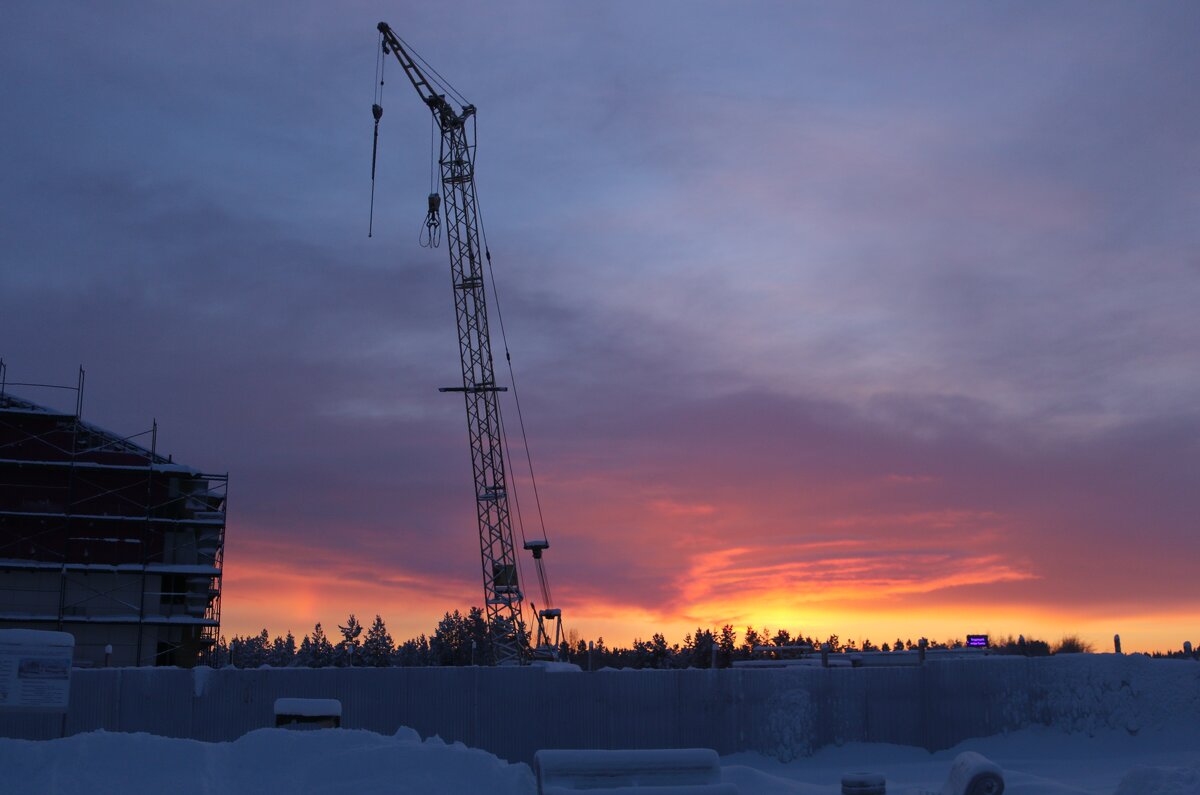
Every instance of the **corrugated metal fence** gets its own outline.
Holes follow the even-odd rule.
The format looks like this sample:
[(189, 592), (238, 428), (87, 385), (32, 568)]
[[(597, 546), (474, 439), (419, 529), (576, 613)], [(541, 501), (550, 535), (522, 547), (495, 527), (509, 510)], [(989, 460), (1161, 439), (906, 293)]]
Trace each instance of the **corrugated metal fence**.
[[(1110, 655), (1077, 655), (1072, 658), (1027, 659), (1006, 657), (930, 662), (922, 667), (801, 669), (551, 672), (538, 669), (457, 668), (189, 670), (167, 669), (74, 670), (65, 732), (71, 734), (101, 729), (218, 741), (232, 740), (251, 730), (273, 725), (273, 702), (280, 697), (337, 698), (343, 703), (343, 727), (391, 733), (401, 726), (487, 750), (511, 761), (529, 761), (539, 748), (614, 748), (709, 747), (723, 754), (752, 750), (784, 759), (805, 755), (824, 745), (857, 741), (898, 743), (938, 750), (968, 739), (1035, 724), (1061, 725), (1068, 729), (1136, 728), (1177, 718), (1200, 719), (1200, 664)], [(61, 716), (0, 714), (0, 736), (40, 739), (58, 737), (64, 728)]]

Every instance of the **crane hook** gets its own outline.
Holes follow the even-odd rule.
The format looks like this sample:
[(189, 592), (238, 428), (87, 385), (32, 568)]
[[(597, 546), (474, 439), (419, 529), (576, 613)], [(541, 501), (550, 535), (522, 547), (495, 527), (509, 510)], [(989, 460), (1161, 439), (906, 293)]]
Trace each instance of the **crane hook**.
[(379, 124), (383, 111), (382, 107), (377, 103), (372, 105), (372, 112), (374, 119), (374, 134), (371, 173), (371, 192), (370, 205), (369, 228), (368, 238), (372, 237), (373, 233), (373, 202), (374, 198), (378, 140), (379, 134)]
[(440, 244), (440, 195), (436, 193), (430, 193), (428, 197), (428, 207), (427, 214), (422, 231), (419, 237), (419, 242), (422, 247), (435, 248)]

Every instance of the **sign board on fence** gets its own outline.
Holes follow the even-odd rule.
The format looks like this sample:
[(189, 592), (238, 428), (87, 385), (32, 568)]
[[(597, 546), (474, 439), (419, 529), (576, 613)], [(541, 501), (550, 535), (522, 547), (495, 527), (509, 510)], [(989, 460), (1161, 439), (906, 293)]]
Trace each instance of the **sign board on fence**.
[(65, 712), (68, 707), (70, 675), (74, 643), (74, 638), (70, 633), (50, 631), (11, 629), (0, 631), (0, 711), (22, 711)]
[(973, 648), (987, 648), (989, 645), (989, 639), (988, 635), (977, 635), (969, 634), (967, 637), (967, 646)]

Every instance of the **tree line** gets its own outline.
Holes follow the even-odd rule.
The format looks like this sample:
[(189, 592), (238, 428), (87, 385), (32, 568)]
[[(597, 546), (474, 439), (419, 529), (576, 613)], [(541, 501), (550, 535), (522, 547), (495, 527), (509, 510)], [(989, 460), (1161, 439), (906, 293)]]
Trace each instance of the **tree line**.
[[(473, 607), (464, 615), (457, 610), (446, 613), (431, 633), (395, 643), (380, 615), (365, 629), (353, 613), (335, 634), (326, 632), (320, 622), (298, 642), (291, 632), (272, 638), (265, 627), (259, 634), (218, 640), (211, 663), (219, 667), (231, 665), (239, 668), (276, 667), (388, 667), (485, 665), (493, 660), (485, 614), (481, 608)], [(729, 667), (736, 661), (791, 654), (785, 647), (828, 645), (833, 653), (913, 650), (919, 645), (910, 638), (875, 645), (867, 638), (860, 645), (854, 640), (842, 641), (836, 633), (822, 639), (784, 630), (746, 628), (740, 637), (731, 624), (717, 629), (697, 628), (679, 643), (670, 643), (662, 633), (654, 633), (648, 640), (637, 638), (630, 646), (607, 645), (603, 637), (586, 641), (571, 630), (559, 649), (559, 659), (590, 669), (610, 668), (663, 669)], [(1038, 656), (1070, 651), (1091, 651), (1091, 646), (1070, 635), (1054, 647), (1042, 640), (1008, 637), (992, 642), (993, 652)], [(963, 640), (927, 641), (927, 649), (962, 648)], [(526, 638), (525, 627), (518, 627), (518, 635)]]

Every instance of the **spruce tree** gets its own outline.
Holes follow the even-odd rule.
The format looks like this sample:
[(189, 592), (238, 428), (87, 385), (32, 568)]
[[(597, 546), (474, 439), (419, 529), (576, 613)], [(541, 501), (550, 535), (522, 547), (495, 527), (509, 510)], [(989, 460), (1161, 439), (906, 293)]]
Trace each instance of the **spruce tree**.
[(660, 669), (665, 669), (670, 667), (670, 659), (671, 653), (664, 636), (660, 633), (655, 633), (652, 637), (650, 644), (651, 665), (655, 668)]
[(338, 627), (342, 637), (342, 641), (338, 643), (336, 663), (339, 667), (354, 666), (358, 662), (361, 655), (361, 642), (359, 638), (363, 630), (362, 626), (353, 613), (349, 615), (347, 625)]
[(313, 667), (314, 651), (312, 642), (309, 636), (305, 635), (302, 640), (295, 656), (294, 665), (298, 667)]
[(393, 641), (381, 617), (376, 615), (374, 622), (367, 632), (365, 641), (363, 645), (363, 658), (366, 665), (374, 667), (386, 667), (392, 665)]
[(717, 643), (718, 645), (718, 663), (719, 667), (726, 668), (731, 666), (734, 656), (736, 648), (736, 634), (732, 626), (728, 624), (722, 627)]
[(277, 636), (272, 643), (268, 660), (268, 664), (273, 667), (287, 667), (293, 664), (297, 651), (294, 636), (289, 630), (285, 639)]
[(456, 609), (453, 613), (445, 613), (443, 619), (438, 624), (430, 641), (430, 649), (432, 657), (432, 664), (444, 666), (467, 665), (470, 661), (470, 637), (466, 620)]
[(328, 667), (333, 663), (334, 649), (324, 632), (320, 621), (315, 626), (312, 634), (311, 649), (311, 659), (310, 666), (317, 668)]
[(690, 656), (689, 667), (704, 668), (712, 668), (712, 654), (715, 643), (715, 639), (711, 630), (697, 628), (692, 644)]

